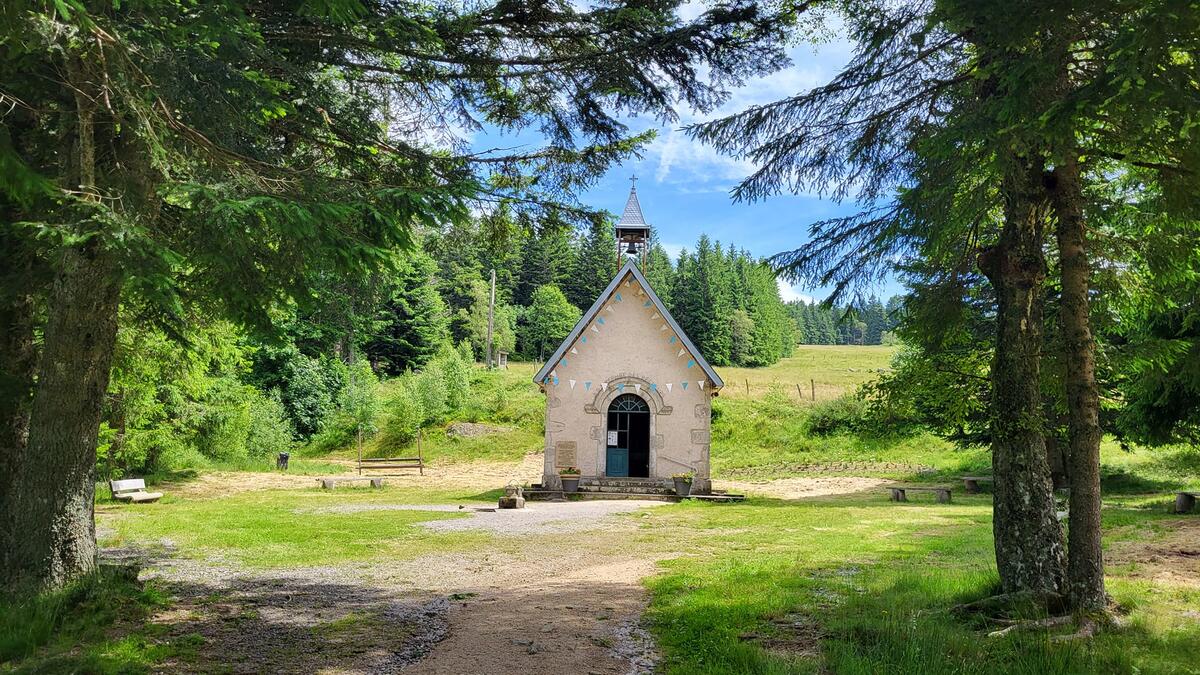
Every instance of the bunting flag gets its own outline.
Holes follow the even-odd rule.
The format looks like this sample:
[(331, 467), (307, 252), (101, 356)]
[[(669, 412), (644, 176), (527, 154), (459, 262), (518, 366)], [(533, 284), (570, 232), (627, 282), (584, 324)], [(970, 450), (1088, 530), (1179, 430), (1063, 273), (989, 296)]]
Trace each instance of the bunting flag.
[(624, 284), (627, 288), (628, 287), (631, 285), (631, 280), (627, 278)]
[(605, 382), (601, 382), (601, 387), (602, 391), (606, 391), (607, 387), (607, 383)]
[(560, 367), (564, 367), (568, 365), (568, 362), (566, 358), (564, 358), (560, 360)]
[(686, 349), (682, 348), (681, 348), (677, 354), (677, 358), (682, 356), (686, 353)]
[(660, 314), (656, 312), (652, 315), (651, 320), (654, 320), (660, 318)]
[(687, 366), (690, 370), (695, 364), (695, 363), (694, 359), (689, 359)]
[(619, 292), (615, 294), (615, 299), (617, 302), (621, 302), (624, 300)]
[(641, 385), (639, 383), (635, 383), (634, 385), (636, 392), (640, 394)]
[(558, 386), (559, 382), (559, 378), (557, 377), (553, 377), (553, 384), (554, 386)]
[(597, 322), (598, 324), (603, 325), (605, 324), (605, 320), (604, 317), (598, 317)]
[(673, 344), (677, 342), (677, 338), (675, 335), (671, 335), (669, 339), (669, 344)]
[(643, 303), (643, 307), (649, 307), (653, 304), (652, 303), (650, 300), (646, 300), (644, 304)]
[(669, 330), (668, 324), (663, 323), (660, 328), (660, 332)]
[(585, 381), (584, 383), (585, 391), (590, 391), (590, 386), (591, 388), (592, 382), (590, 381)]
[(586, 344), (588, 340), (588, 338), (586, 335), (581, 338), (581, 343)]
[(666, 387), (669, 393), (673, 392), (672, 391), (673, 383), (666, 383)]
[(688, 388), (689, 382), (685, 381), (684, 381), (681, 383), (684, 390), (685, 389), (686, 390)]
[(650, 386), (650, 390), (656, 392), (657, 390), (657, 386), (655, 383), (651, 383)]
[(577, 349), (574, 347), (572, 347), (570, 351), (571, 354), (578, 354)]
[(569, 382), (570, 387), (573, 391), (575, 384), (576, 386), (576, 380), (574, 379), (570, 379)]
[(597, 332), (598, 334), (598, 329), (596, 325), (594, 323), (590, 328), (593, 332)]
[(615, 312), (614, 306), (611, 303), (606, 306), (606, 310), (610, 312)]
[(623, 391), (624, 387), (625, 387), (624, 383), (620, 383), (616, 385), (617, 392), (618, 391)]
[(702, 380), (701, 381), (697, 381), (699, 387), (703, 390), (705, 387), (705, 382), (706, 381)]
[(556, 377), (556, 370), (552, 370), (550, 374), (551, 377)]

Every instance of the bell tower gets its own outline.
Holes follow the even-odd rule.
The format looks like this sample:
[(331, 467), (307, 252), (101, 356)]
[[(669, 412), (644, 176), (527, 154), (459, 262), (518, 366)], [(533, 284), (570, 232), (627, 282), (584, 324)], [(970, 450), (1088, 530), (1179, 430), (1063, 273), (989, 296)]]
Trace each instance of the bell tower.
[(646, 223), (641, 209), (636, 190), (636, 183), (638, 179), (635, 174), (631, 179), (631, 190), (623, 212), (615, 228), (615, 234), (617, 249), (616, 262), (618, 270), (621, 266), (622, 258), (626, 255), (637, 256), (639, 267), (645, 272), (650, 235), (650, 226)]

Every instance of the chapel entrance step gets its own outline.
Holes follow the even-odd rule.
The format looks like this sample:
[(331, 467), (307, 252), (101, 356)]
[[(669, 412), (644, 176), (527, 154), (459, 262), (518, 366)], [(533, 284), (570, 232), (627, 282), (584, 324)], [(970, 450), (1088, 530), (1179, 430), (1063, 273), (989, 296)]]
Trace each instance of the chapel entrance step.
[(626, 486), (596, 485), (580, 485), (578, 488), (579, 492), (612, 494), (621, 493), (630, 493), (651, 494), (676, 495), (674, 488), (665, 487), (654, 485)]

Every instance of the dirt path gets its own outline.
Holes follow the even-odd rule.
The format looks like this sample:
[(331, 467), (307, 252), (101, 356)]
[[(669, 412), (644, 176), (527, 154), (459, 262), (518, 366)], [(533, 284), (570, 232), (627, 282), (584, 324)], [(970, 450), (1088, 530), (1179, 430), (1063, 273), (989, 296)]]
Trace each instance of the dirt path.
[[(148, 562), (147, 574), (164, 579), (177, 598), (169, 609), (152, 618), (168, 640), (196, 643), (198, 657), (165, 663), (162, 672), (210, 672), (215, 668), (234, 672), (413, 673), (650, 673), (658, 656), (640, 620), (648, 599), (641, 581), (655, 573), (657, 562), (681, 554), (671, 535), (648, 537), (645, 527), (663, 528), (649, 513), (662, 502), (596, 501), (532, 504), (517, 512), (473, 512), (470, 518), (429, 521), (425, 526), (438, 531), (479, 529), (494, 536), (489, 546), (467, 552), (432, 554), (409, 560), (381, 560), (332, 566), (250, 571), (227, 560), (184, 558), (167, 551)], [(541, 471), (540, 456), (533, 455), (520, 464), (463, 466), (398, 482), (445, 488), (503, 485), (508, 478)], [(799, 498), (859, 491), (879, 485), (878, 479), (831, 477), (790, 479), (765, 483), (727, 483), (720, 487), (785, 498)], [(202, 477), (173, 494), (196, 498), (228, 492), (230, 478), (242, 489), (310, 488), (312, 478), (269, 474)], [(457, 506), (370, 502), (319, 507), (321, 511), (352, 512), (375, 510), (457, 510)], [(137, 550), (109, 551), (108, 556), (145, 554)]]

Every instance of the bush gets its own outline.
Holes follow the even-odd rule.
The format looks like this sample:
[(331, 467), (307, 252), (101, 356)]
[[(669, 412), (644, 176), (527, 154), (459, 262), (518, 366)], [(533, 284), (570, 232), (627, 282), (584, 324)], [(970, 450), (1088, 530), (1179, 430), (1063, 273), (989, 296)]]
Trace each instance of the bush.
[(379, 447), (389, 449), (397, 449), (406, 445), (414, 440), (418, 430), (424, 421), (425, 415), (420, 399), (412, 390), (411, 386), (400, 386), (385, 405), (385, 416), (379, 440)]
[(194, 444), (201, 454), (210, 459), (218, 461), (236, 461), (247, 457), (247, 440), (250, 428), (250, 397), (256, 393), (252, 388), (242, 384), (231, 378), (221, 378), (202, 402), (197, 403), (198, 413), (194, 420)]
[(843, 432), (855, 432), (865, 429), (868, 424), (868, 405), (853, 393), (846, 393), (833, 400), (823, 401), (812, 406), (808, 414), (806, 424), (809, 433), (821, 435)]
[(463, 359), (460, 353), (447, 343), (439, 351), (433, 361), (442, 371), (446, 392), (446, 406), (449, 413), (458, 412), (467, 402), (470, 395), (470, 362)]
[(476, 360), (473, 349), (470, 343), (467, 339), (462, 339), (457, 346), (457, 350), (464, 363), (469, 366), (474, 364)]
[(253, 389), (254, 395), (250, 402), (248, 437), (246, 443), (248, 457), (270, 457), (290, 449), (293, 441), (294, 431), (287, 417), (285, 409), (276, 391), (267, 397)]
[(436, 424), (445, 420), (447, 413), (447, 407), (448, 393), (445, 375), (440, 363), (436, 359), (429, 362), (419, 374), (415, 376), (416, 396), (420, 402), (423, 413), (423, 424)]

